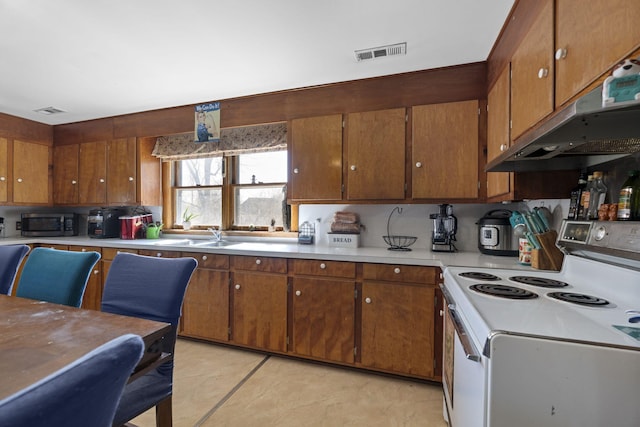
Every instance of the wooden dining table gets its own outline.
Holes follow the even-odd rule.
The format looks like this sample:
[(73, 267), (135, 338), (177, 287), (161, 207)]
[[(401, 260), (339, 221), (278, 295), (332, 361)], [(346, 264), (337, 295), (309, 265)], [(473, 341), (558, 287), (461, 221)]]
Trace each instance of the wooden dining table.
[(145, 351), (132, 376), (134, 378), (173, 357), (161, 351), (161, 340), (171, 332), (171, 324), (143, 319), (66, 306), (0, 294), (0, 400), (9, 396), (56, 371), (101, 345), (119, 336), (130, 333), (141, 336), (145, 345)]

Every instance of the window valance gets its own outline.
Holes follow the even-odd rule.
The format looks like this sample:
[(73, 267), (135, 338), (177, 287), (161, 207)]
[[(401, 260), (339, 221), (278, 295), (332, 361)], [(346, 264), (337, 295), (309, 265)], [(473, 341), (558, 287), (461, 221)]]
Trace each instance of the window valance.
[(189, 133), (158, 137), (152, 154), (165, 161), (181, 160), (208, 157), (229, 156), (248, 153), (272, 151), (286, 149), (287, 143), (287, 127), (286, 122), (262, 125), (221, 129), (219, 142), (195, 143), (194, 132)]

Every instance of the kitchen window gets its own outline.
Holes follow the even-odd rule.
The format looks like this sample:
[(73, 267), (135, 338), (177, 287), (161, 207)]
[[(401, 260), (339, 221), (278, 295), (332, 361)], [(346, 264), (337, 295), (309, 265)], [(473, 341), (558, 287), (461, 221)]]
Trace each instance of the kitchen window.
[(219, 227), (229, 230), (267, 230), (272, 224), (278, 231), (283, 229), (283, 207), (286, 201), (287, 163), (287, 150), (241, 154), (224, 157), (211, 157), (174, 161), (174, 186), (175, 213), (174, 224), (181, 225), (186, 214), (192, 214), (191, 225), (195, 228)]

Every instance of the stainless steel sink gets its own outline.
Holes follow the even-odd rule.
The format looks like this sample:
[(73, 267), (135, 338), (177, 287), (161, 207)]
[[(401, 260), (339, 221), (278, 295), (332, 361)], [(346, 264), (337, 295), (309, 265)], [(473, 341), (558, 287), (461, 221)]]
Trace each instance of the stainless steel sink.
[(222, 241), (193, 241), (191, 246), (202, 247), (224, 247), (229, 246), (235, 244), (234, 242)]
[(154, 244), (152, 245), (161, 246), (185, 246), (192, 245), (193, 241), (190, 239), (162, 239), (152, 243)]

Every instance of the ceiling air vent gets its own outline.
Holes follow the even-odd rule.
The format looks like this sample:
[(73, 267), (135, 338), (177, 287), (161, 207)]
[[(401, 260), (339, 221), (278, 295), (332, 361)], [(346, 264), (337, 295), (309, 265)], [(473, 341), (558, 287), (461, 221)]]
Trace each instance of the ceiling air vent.
[(355, 51), (355, 57), (358, 62), (365, 60), (369, 60), (383, 57), (404, 54), (406, 54), (406, 42), (401, 43), (373, 48), (360, 50)]
[(52, 115), (62, 113), (66, 112), (65, 111), (58, 109), (54, 107), (44, 107), (46, 108), (41, 108), (33, 111), (35, 111), (35, 112), (47, 115)]

